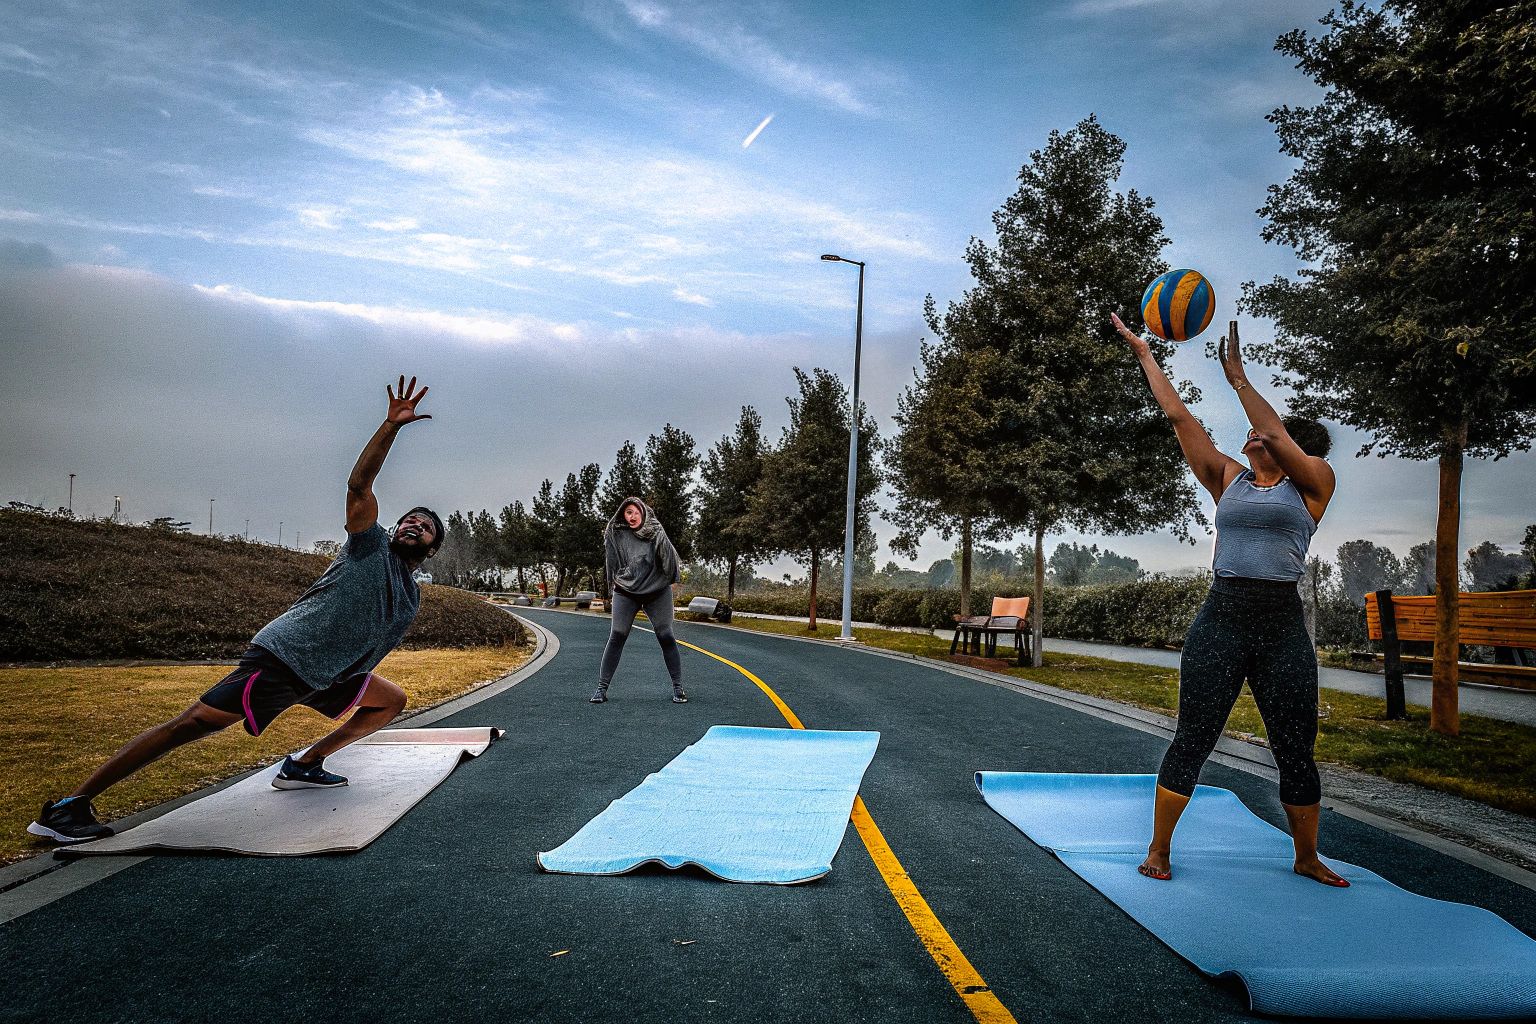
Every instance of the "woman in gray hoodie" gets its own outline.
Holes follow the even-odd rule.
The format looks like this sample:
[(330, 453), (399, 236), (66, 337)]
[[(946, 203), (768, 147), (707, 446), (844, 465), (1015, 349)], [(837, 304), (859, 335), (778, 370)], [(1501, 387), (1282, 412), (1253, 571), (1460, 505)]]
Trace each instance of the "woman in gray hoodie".
[(590, 702), (603, 703), (637, 612), (643, 608), (653, 627), (673, 684), (672, 702), (684, 703), (688, 700), (681, 684), (681, 661), (673, 631), (674, 615), (671, 585), (681, 581), (678, 555), (656, 515), (640, 498), (627, 497), (604, 530), (606, 573), (612, 592), (611, 612), (612, 618), (611, 632), (601, 661), (600, 680)]

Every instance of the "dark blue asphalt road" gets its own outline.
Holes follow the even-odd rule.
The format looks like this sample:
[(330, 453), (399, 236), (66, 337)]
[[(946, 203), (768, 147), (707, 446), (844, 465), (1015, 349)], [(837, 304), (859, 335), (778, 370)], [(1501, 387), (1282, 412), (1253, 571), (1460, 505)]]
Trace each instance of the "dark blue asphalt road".
[[(829, 877), (799, 888), (732, 885), (687, 872), (592, 878), (540, 874), (533, 854), (553, 847), (716, 723), (783, 727), (770, 700), (735, 670), (691, 651), (683, 652), (690, 704), (672, 706), (660, 655), (647, 633), (633, 636), (608, 705), (587, 705), (607, 625), (603, 618), (534, 612), (563, 644), (554, 662), (527, 681), (439, 725), (502, 725), (509, 735), (456, 773), (370, 848), (354, 855), (296, 859), (160, 856), (0, 928), (0, 1021), (282, 1020), (817, 1021), (972, 1021), (918, 940), (851, 827)], [(869, 810), (939, 919), (1017, 1020), (1244, 1020), (1241, 992), (1206, 979), (982, 804), (970, 780), (974, 769), (1150, 772), (1162, 754), (1160, 739), (1024, 696), (908, 662), (683, 622), (678, 635), (755, 671), (812, 728), (875, 729), (883, 740), (861, 790)], [(1536, 893), (1351, 820), (1324, 812), (1323, 852), (1370, 868), (1416, 893), (1482, 905), (1536, 935)], [(1212, 764), (1201, 781), (1231, 788), (1268, 821), (1284, 820), (1271, 783)]]

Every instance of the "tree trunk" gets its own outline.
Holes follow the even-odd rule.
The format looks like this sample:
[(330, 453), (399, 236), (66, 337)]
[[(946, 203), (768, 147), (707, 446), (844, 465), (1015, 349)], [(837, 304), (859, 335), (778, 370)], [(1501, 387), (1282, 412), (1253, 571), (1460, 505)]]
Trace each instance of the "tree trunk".
[(521, 564), (517, 566), (518, 580), (518, 588), (520, 593), (526, 594), (527, 590), (524, 575), (524, 568)]
[(736, 557), (732, 557), (729, 562), (727, 599), (727, 603), (733, 603), (738, 559)]
[(972, 519), (968, 516), (961, 516), (961, 561), (960, 578), (960, 615), (965, 618), (971, 614), (970, 608), (972, 567)]
[(1035, 532), (1034, 571), (1034, 594), (1031, 602), (1032, 622), (1032, 666), (1037, 667), (1043, 666), (1043, 591), (1044, 569), (1043, 542), (1044, 528), (1037, 528)]
[(1466, 426), (1462, 425), (1445, 429), (1446, 445), (1439, 459), (1440, 471), (1439, 502), (1436, 530), (1435, 568), (1436, 590), (1436, 633), (1432, 672), (1431, 730), (1452, 736), (1459, 735), (1458, 690), (1459, 629), (1459, 575), (1458, 566), (1460, 494)]
[(808, 632), (815, 632), (817, 628), (818, 581), (819, 565), (819, 551), (812, 550), (811, 556)]
[(564, 595), (566, 570), (562, 565), (557, 568), (555, 595), (559, 596)]

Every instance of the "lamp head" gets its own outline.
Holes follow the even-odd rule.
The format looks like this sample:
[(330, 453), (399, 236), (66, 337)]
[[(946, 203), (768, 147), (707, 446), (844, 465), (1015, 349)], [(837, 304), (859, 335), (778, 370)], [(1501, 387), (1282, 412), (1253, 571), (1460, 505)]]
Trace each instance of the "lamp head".
[(843, 261), (841, 256), (829, 254), (825, 254), (820, 257), (824, 261), (838, 262)]

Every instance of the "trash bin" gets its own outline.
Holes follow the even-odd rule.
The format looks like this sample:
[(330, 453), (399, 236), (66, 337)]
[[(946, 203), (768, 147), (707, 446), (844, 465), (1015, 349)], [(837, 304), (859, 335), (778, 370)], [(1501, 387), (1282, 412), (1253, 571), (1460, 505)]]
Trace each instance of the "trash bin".
[(575, 594), (575, 607), (578, 609), (589, 609), (593, 601), (598, 598), (598, 594), (590, 591), (582, 591)]

